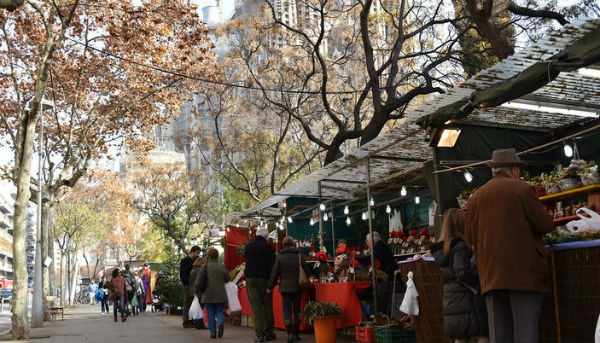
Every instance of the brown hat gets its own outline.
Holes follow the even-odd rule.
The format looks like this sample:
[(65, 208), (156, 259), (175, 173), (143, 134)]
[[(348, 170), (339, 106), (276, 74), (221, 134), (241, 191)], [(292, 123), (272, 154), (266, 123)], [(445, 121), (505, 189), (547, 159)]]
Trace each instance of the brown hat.
[(518, 166), (522, 166), (524, 163), (520, 159), (517, 154), (514, 148), (508, 149), (498, 149), (493, 152), (492, 161), (487, 164), (490, 167), (497, 167)]

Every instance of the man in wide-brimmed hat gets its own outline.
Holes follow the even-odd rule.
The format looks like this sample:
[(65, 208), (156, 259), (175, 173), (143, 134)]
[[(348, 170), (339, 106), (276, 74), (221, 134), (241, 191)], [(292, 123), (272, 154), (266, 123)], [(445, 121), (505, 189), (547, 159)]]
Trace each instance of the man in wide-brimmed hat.
[(514, 149), (500, 149), (493, 152), (492, 161), (487, 165), (492, 168), (493, 178), (474, 193), (469, 201), (466, 213), (465, 238), (474, 249), (481, 283), (481, 293), (486, 297), (491, 342), (538, 342), (538, 324), (543, 292), (550, 292), (550, 284), (546, 250), (542, 242), (542, 236), (553, 229), (553, 221), (534, 191), (528, 184), (519, 180), (520, 168), (523, 164)]

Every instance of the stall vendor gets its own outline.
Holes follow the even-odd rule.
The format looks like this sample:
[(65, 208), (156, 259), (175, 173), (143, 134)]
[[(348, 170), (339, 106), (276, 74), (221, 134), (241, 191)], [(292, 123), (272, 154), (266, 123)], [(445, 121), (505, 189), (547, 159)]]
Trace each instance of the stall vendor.
[[(378, 311), (389, 315), (391, 312), (391, 303), (389, 300), (393, 293), (392, 290), (392, 284), (395, 267), (395, 263), (393, 253), (386, 243), (382, 239), (378, 232), (373, 232), (371, 239), (371, 234), (367, 234), (366, 239), (366, 243), (374, 254), (376, 268), (384, 272), (387, 276), (387, 280), (378, 279), (376, 287), (377, 291), (378, 305)], [(371, 265), (371, 256), (357, 257), (358, 262), (365, 265)], [(372, 239), (375, 243), (374, 248), (372, 245)]]

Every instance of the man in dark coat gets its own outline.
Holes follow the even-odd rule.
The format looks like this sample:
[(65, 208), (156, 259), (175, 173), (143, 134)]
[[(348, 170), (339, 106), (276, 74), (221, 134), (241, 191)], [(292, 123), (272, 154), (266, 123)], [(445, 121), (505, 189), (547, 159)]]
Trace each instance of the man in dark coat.
[[(378, 280), (376, 285), (377, 299), (377, 307), (379, 312), (386, 314), (391, 314), (391, 303), (390, 299), (393, 295), (392, 284), (395, 267), (394, 255), (391, 250), (383, 240), (378, 232), (374, 231), (373, 234), (373, 239), (375, 242), (374, 249), (372, 246), (371, 248), (372, 242), (371, 234), (367, 234), (365, 241), (366, 243), (373, 252), (376, 265), (378, 269), (386, 273), (388, 277), (388, 281)], [(360, 264), (371, 266), (371, 257), (369, 256), (358, 257), (357, 260)]]
[(190, 274), (193, 268), (194, 260), (199, 257), (200, 252), (200, 248), (197, 246), (193, 246), (191, 249), (190, 254), (181, 260), (180, 265), (180, 277), (183, 287), (183, 328), (195, 328), (195, 325), (193, 321), (189, 320), (189, 309), (194, 298), (190, 294), (189, 290), (190, 284)]
[(268, 231), (266, 228), (259, 228), (256, 233), (256, 238), (246, 244), (244, 251), (244, 255), (246, 263), (245, 271), (248, 299), (250, 303), (256, 338), (255, 342), (260, 342), (273, 340), (277, 337), (273, 331), (274, 321), (272, 298), (272, 294), (267, 292), (267, 285), (273, 266), (275, 259), (275, 250), (267, 243)]
[(547, 260), (547, 252), (542, 241), (542, 236), (553, 230), (553, 220), (537, 196), (533, 188), (519, 180), (521, 162), (514, 149), (502, 149), (494, 151), (492, 161), (488, 164), (492, 169), (494, 177), (473, 194), (469, 201), (465, 219), (465, 239), (474, 249), (481, 286), (481, 292), (486, 297), (491, 342), (538, 342), (538, 325), (543, 293), (550, 291), (549, 270)]

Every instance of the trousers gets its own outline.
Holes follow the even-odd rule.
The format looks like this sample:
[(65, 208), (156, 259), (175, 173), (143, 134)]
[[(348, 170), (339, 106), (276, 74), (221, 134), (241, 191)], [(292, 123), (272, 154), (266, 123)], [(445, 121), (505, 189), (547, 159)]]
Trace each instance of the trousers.
[(123, 297), (117, 297), (117, 298), (113, 300), (113, 311), (114, 317), (117, 317), (117, 310), (120, 312), (121, 316), (125, 316), (123, 315), (125, 314), (123, 304), (124, 306), (125, 298)]
[(246, 277), (248, 301), (250, 302), (252, 318), (254, 325), (254, 329), (256, 337), (273, 336), (274, 319), (272, 299), (272, 294), (266, 292), (267, 289), (268, 279), (264, 278)]
[(487, 306), (490, 338), (490, 343), (504, 343), (508, 342), (521, 343), (534, 343), (538, 341), (538, 325), (542, 302), (543, 297), (541, 293), (536, 292), (509, 290), (494, 290), (485, 294), (485, 298)]
[(288, 324), (299, 321), (300, 317), (302, 296), (302, 291), (297, 292), (289, 293), (281, 293), (282, 299), (282, 309), (284, 321), (287, 325)]
[(211, 335), (215, 335), (217, 333), (216, 321), (219, 325), (224, 325), (225, 319), (225, 315), (224, 311), (225, 307), (225, 303), (208, 303), (204, 304), (207, 314), (207, 320), (209, 328)]
[(183, 285), (183, 322), (184, 324), (188, 322), (189, 320), (189, 311), (193, 298), (189, 293), (189, 286), (187, 285)]

